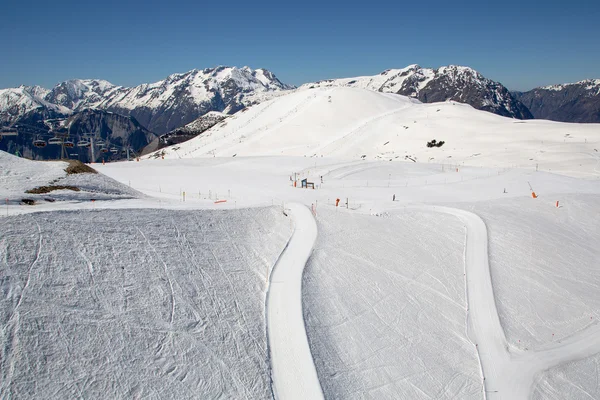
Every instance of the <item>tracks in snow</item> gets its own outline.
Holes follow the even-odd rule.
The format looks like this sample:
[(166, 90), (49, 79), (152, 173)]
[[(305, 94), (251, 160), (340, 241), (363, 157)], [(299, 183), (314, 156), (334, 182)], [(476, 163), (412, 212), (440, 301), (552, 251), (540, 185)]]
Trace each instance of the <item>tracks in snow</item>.
[(440, 206), (417, 206), (407, 208), (439, 212), (453, 215), (464, 223), (467, 231), (466, 238), (465, 261), (467, 301), (468, 336), (476, 346), (484, 379), (484, 398), (496, 400), (516, 400), (529, 398), (530, 392), (535, 380), (536, 375), (543, 371), (566, 362), (578, 360), (600, 352), (600, 324), (595, 324), (563, 341), (557, 345), (553, 344), (534, 351), (517, 353), (511, 352), (499, 319), (495, 302), (489, 267), (487, 229), (480, 217), (468, 211)]
[(277, 262), (270, 277), (270, 284), (267, 299), (267, 325), (275, 398), (280, 399), (308, 399), (315, 400), (322, 399), (323, 395), (308, 343), (305, 327), (302, 308), (302, 295), (301, 291), (303, 270), (310, 255), (317, 237), (317, 226), (312, 214), (306, 206), (292, 202), (288, 206), (294, 218), (295, 228), (291, 238), (286, 248)]

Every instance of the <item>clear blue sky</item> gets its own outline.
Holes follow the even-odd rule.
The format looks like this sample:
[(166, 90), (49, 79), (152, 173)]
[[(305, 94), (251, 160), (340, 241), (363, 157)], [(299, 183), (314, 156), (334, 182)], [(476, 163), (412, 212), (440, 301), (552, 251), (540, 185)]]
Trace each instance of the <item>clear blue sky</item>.
[(537, 86), (600, 77), (600, 0), (508, 0), (496, 2), (451, 0), (407, 1), (329, 1), (300, 0), (292, 2), (267, 0), (210, 2), (174, 0), (93, 1), (73, 0), (43, 1), (4, 0), (1, 15), (0, 88), (23, 84), (50, 87), (63, 80), (74, 78), (99, 78), (127, 86), (160, 80), (173, 73), (222, 65), (247, 66), (270, 69), (284, 82), (298, 84), (328, 78), (376, 74), (388, 68), (399, 68), (415, 63), (425, 67), (436, 67), (450, 64), (467, 65), (514, 90), (526, 90)]

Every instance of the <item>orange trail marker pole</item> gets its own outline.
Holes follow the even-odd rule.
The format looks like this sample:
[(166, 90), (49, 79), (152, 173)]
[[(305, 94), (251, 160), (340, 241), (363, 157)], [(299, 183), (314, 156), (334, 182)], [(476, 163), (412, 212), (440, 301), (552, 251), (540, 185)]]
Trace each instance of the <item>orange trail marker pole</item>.
[(559, 208), (559, 201), (556, 201), (556, 207)]

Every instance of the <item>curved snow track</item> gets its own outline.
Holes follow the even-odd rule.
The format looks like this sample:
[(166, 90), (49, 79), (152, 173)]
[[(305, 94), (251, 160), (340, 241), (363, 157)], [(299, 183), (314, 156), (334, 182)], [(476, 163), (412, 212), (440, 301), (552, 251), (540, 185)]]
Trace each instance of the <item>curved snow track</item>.
[(566, 362), (578, 360), (600, 352), (600, 324), (595, 324), (556, 345), (552, 345), (530, 352), (512, 352), (506, 340), (498, 315), (494, 297), (489, 265), (487, 229), (481, 218), (471, 212), (447, 207), (433, 206), (424, 206), (420, 207), (408, 207), (445, 213), (455, 216), (465, 224), (466, 232), (465, 263), (467, 300), (468, 330), (469, 339), (475, 344), (483, 374), (484, 398), (509, 400), (528, 399), (537, 374), (543, 371)]
[(301, 290), (303, 270), (312, 250), (317, 237), (317, 226), (312, 214), (306, 206), (292, 202), (288, 207), (295, 221), (295, 229), (289, 242), (276, 264), (270, 277), (270, 283), (267, 298), (267, 327), (270, 352), (274, 391), (276, 399), (308, 399), (315, 400), (322, 399), (323, 395), (308, 343), (303, 316)]
[[(467, 299), (467, 336), (475, 347), (481, 367), (485, 399), (515, 400), (528, 398), (537, 375), (545, 370), (566, 362), (581, 359), (600, 352), (600, 324), (595, 324), (556, 345), (548, 346), (535, 351), (521, 352), (511, 351), (498, 316), (489, 267), (487, 228), (480, 217), (468, 211), (442, 206), (408, 206), (408, 210), (415, 209), (445, 213), (456, 217), (465, 224), (466, 235), (465, 252), (465, 276)], [(270, 284), (267, 300), (267, 324), (274, 391), (276, 399), (322, 399), (323, 395), (307, 340), (302, 308), (301, 286), (304, 267), (312, 251), (317, 235), (316, 223), (309, 209), (304, 205), (293, 203), (288, 206), (296, 223), (293, 235), (275, 266), (270, 278)]]

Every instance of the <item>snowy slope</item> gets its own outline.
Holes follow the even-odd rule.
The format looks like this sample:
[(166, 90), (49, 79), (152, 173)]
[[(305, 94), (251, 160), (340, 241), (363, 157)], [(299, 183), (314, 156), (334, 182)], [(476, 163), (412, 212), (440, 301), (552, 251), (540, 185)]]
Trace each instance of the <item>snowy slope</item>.
[(456, 218), (430, 213), (402, 213), (379, 217), (356, 215), (322, 210), (319, 214), (319, 233), (318, 242), (303, 279), (303, 291), (309, 340), (326, 398), (361, 399), (404, 398), (481, 399), (480, 372), (475, 349), (465, 336), (466, 328), (463, 253), (463, 228)]
[(500, 115), (521, 119), (529, 119), (534, 118), (527, 108), (512, 96), (510, 92), (501, 84), (486, 78), (478, 72), (468, 67), (452, 65), (433, 69), (421, 67), (417, 65), (411, 65), (402, 69), (391, 69), (384, 71), (378, 75), (326, 80), (302, 85), (300, 89), (320, 87), (357, 87), (387, 93), (392, 93), (404, 95), (416, 98), (423, 102), (429, 103), (452, 100), (471, 105), (475, 108), (491, 112)]
[(272, 399), (265, 317), (266, 274), (282, 251), (290, 232), (289, 222), (275, 207), (231, 212), (220, 211), (116, 210), (39, 213), (0, 219), (0, 270), (4, 293), (0, 302), (1, 341), (0, 398), (69, 398), (175, 398), (180, 399), (219, 398)]
[[(37, 162), (14, 156), (0, 150), (0, 195), (3, 200), (12, 204), (19, 204), (24, 199), (29, 199), (37, 202), (70, 201), (108, 200), (121, 199), (144, 198), (143, 194), (102, 174), (90, 173), (67, 173), (69, 162), (57, 161)], [(29, 193), (33, 189), (50, 186), (67, 186), (77, 188), (78, 190), (63, 189), (53, 190), (46, 193)]]
[[(306, 275), (304, 302), (309, 339), (325, 398), (366, 398), (397, 397), (401, 392), (412, 398), (483, 396), (484, 385), (489, 399), (525, 399), (534, 385), (555, 385), (553, 376), (542, 372), (573, 360), (586, 368), (586, 358), (600, 351), (600, 341), (593, 338), (598, 329), (594, 322), (599, 312), (595, 300), (596, 283), (594, 266), (600, 250), (592, 244), (600, 240), (593, 215), (599, 214), (597, 200), (600, 190), (600, 172), (587, 171), (596, 179), (581, 179), (528, 169), (483, 168), (425, 163), (348, 160), (302, 157), (203, 158), (146, 160), (139, 163), (105, 166), (104, 171), (165, 200), (178, 198), (182, 189), (192, 193), (186, 202), (201, 207), (231, 207), (230, 202), (255, 205), (299, 201), (315, 206), (320, 235)], [(482, 253), (486, 235), (474, 232), (466, 235), (473, 240), (466, 248), (465, 231), (456, 228), (456, 220), (425, 210), (416, 212), (404, 206), (417, 203), (444, 204), (482, 214), (489, 231), (489, 290), (476, 280), (464, 289), (473, 289), (472, 306), (497, 302), (497, 307), (483, 308), (483, 313), (494, 312), (499, 327), (486, 336), (488, 324), (479, 320), (482, 314), (451, 308), (460, 301), (461, 275), (455, 274), (466, 267), (460, 256), (465, 250)], [(318, 190), (295, 189), (288, 180), (294, 173), (317, 183)], [(403, 313), (417, 315), (413, 323), (397, 324), (398, 304), (405, 306)], [(469, 359), (469, 349), (475, 352), (479, 343), (484, 382), (478, 368), (478, 357)], [(207, 203), (210, 193), (214, 199), (217, 192), (229, 201), (224, 205)], [(396, 280), (404, 281), (407, 301), (400, 301)], [(333, 205), (336, 198), (349, 199), (349, 208), (337, 209)], [(434, 296), (430, 302), (423, 302), (434, 289), (455, 300)], [(470, 316), (476, 329), (467, 335), (464, 322)], [(528, 226), (535, 230), (534, 242), (539, 251), (531, 249)], [(577, 384), (577, 374), (571, 371), (566, 378), (568, 384)], [(563, 153), (552, 153), (552, 162), (560, 165)], [(441, 351), (432, 350), (440, 341), (447, 344)], [(427, 331), (435, 341), (420, 340)], [(540, 198), (531, 198), (530, 183)], [(398, 211), (404, 213), (399, 223), (394, 223)], [(592, 322), (585, 322), (586, 314), (591, 312)], [(555, 200), (561, 200), (561, 208), (555, 208)], [(412, 270), (431, 274), (408, 274)], [(486, 162), (495, 163), (497, 159), (485, 158)]]
[[(481, 398), (485, 387), (489, 399), (525, 399), (536, 385), (544, 390), (556, 386), (554, 375), (542, 372), (548, 368), (569, 368), (564, 378), (567, 385), (581, 385), (579, 371), (585, 372), (590, 362), (586, 358), (600, 352), (596, 325), (583, 323), (586, 311), (597, 317), (594, 262), (600, 255), (594, 244), (600, 239), (592, 213), (598, 214), (597, 198), (600, 193), (600, 170), (587, 180), (539, 171), (490, 167), (499, 159), (484, 158), (491, 165), (485, 168), (448, 164), (330, 159), (323, 157), (207, 157), (179, 159), (171, 157), (98, 166), (99, 170), (132, 187), (161, 200), (146, 199), (95, 203), (98, 208), (162, 207), (180, 209), (183, 217), (169, 210), (111, 211), (101, 214), (78, 211), (75, 218), (87, 222), (80, 214), (99, 215), (113, 227), (112, 213), (127, 226), (105, 233), (102, 239), (90, 236), (94, 243), (125, 234), (138, 240), (133, 257), (147, 248), (156, 261), (160, 255), (167, 265), (186, 265), (173, 239), (164, 244), (158, 237), (178, 237), (172, 227), (181, 221), (181, 238), (198, 238), (191, 249), (214, 241), (212, 234), (223, 235), (244, 219), (239, 207), (299, 202), (315, 207), (319, 238), (307, 270), (304, 299), (307, 332), (320, 383), (327, 398), (438, 397)], [(187, 352), (189, 343), (179, 336), (175, 345), (164, 350), (173, 361), (158, 371), (148, 388), (163, 384), (182, 397), (191, 380), (172, 386), (170, 377), (208, 375)], [(476, 232), (464, 220), (448, 217), (433, 208), (411, 209), (415, 203), (442, 204), (480, 213), (488, 225)], [(206, 213), (198, 208), (228, 208), (229, 223), (215, 225), (204, 234), (196, 231)], [(214, 357), (227, 365), (242, 354), (257, 354), (250, 343), (233, 338), (231, 349)], [(207, 397), (222, 390), (226, 397), (238, 397), (233, 379), (209, 379)], [(57, 203), (32, 207), (9, 205), (10, 214), (38, 209), (85, 208), (89, 206)], [(294, 189), (289, 179), (291, 174), (317, 182), (318, 190)], [(538, 230), (535, 263), (529, 258), (528, 224)], [(387, 101), (371, 97), (354, 112), (373, 104), (387, 114)], [(264, 363), (244, 369), (262, 383)], [(489, 331), (481, 310), (502, 323)], [(156, 319), (150, 311), (135, 318), (152, 327)], [(99, 247), (97, 254), (111, 265), (122, 266)], [(388, 95), (402, 107), (417, 107), (404, 98)], [(350, 199), (348, 208), (334, 208), (335, 198)], [(122, 373), (118, 364), (105, 369), (107, 377)], [(155, 254), (134, 228), (136, 224), (156, 249)], [(147, 369), (140, 367), (132, 381), (145, 380)], [(551, 161), (559, 165), (564, 153), (552, 153)], [(231, 239), (236, 246), (249, 246), (248, 239)], [(83, 374), (95, 365), (76, 366), (75, 372)], [(278, 372), (273, 372), (274, 388), (281, 384)], [(70, 331), (86, 322), (77, 320), (65, 330)], [(27, 375), (26, 368), (17, 363), (16, 373)], [(32, 280), (31, 293), (44, 293)], [(489, 271), (488, 288), (479, 281)], [(489, 234), (489, 258), (472, 258), (472, 254), (487, 255)], [(587, 378), (585, 390), (597, 397)], [(514, 292), (523, 307), (513, 307)], [(141, 351), (147, 365), (157, 365)], [(540, 197), (531, 198), (529, 183)], [(563, 295), (574, 299), (561, 305)], [(214, 277), (209, 285), (217, 285), (222, 281)], [(162, 315), (170, 315), (163, 301)], [(32, 390), (21, 379), (22, 390)], [(142, 343), (154, 343), (144, 336)], [(553, 204), (561, 199), (561, 209)], [(29, 232), (31, 241), (39, 237)], [(464, 302), (467, 291), (469, 310)]]
[[(227, 119), (193, 140), (165, 150), (165, 158), (153, 156), (138, 162), (97, 165), (101, 172), (153, 198), (97, 202), (96, 207), (110, 210), (89, 214), (89, 203), (59, 202), (32, 207), (9, 204), (8, 215), (39, 210), (77, 209), (76, 213), (40, 214), (69, 231), (76, 223), (59, 220), (66, 214), (90, 226), (96, 214), (112, 228), (83, 241), (111, 266), (128, 268), (139, 259), (150, 262), (153, 270), (139, 279), (143, 284), (156, 283), (156, 307), (134, 311), (139, 325), (161, 334), (174, 333), (162, 348), (168, 360), (153, 358), (151, 350), (135, 348), (143, 361), (131, 380), (153, 388), (161, 386), (182, 398), (197, 381), (204, 397), (253, 397), (247, 393), (264, 393), (270, 375), (275, 393), (319, 392), (321, 387), (326, 398), (479, 398), (512, 400), (550, 396), (579, 399), (600, 397), (594, 373), (600, 346), (597, 264), (599, 257), (600, 167), (598, 126), (508, 119), (455, 103), (422, 104), (412, 98), (357, 88), (331, 87), (302, 90), (252, 107)], [(311, 208), (317, 224), (317, 242), (305, 273), (303, 297), (289, 303), (291, 289), (266, 297), (278, 304), (275, 321), (293, 320), (280, 326), (279, 334), (267, 335), (271, 360), (264, 362), (257, 347), (244, 332), (262, 330), (266, 313), (246, 313), (246, 306), (265, 295), (266, 286), (247, 284), (238, 310), (226, 306), (227, 313), (203, 319), (220, 328), (221, 320), (238, 321), (208, 337), (225, 344), (208, 365), (197, 363), (199, 342), (187, 341), (186, 326), (165, 330), (164, 323), (182, 307), (207, 303), (204, 297), (196, 304), (195, 292), (171, 291), (167, 276), (179, 283), (204, 282), (228, 299), (241, 287), (228, 288), (227, 272), (201, 277), (197, 268), (186, 269), (195, 249), (202, 251), (198, 263), (225, 257), (224, 268), (236, 277), (246, 271), (235, 248), (243, 248), (261, 261), (262, 274), (251, 268), (251, 275), (265, 283), (269, 252), (255, 246), (270, 229), (289, 234), (296, 214), (286, 211), (287, 202), (302, 203)], [(14, 234), (33, 242), (19, 259), (35, 272), (45, 264), (36, 260), (35, 243), (46, 243), (36, 234), (35, 215), (16, 217), (25, 229)], [(281, 205), (274, 213), (284, 223), (259, 229), (246, 221), (246, 207)], [(270, 276), (269, 284), (300, 286), (301, 264)], [(48, 295), (35, 273), (20, 308)], [(229, 374), (240, 374), (258, 384), (243, 392)], [(79, 259), (65, 235), (51, 245)], [(314, 235), (307, 216), (291, 239)], [(88, 263), (66, 270), (66, 277), (72, 277), (89, 276)], [(88, 327), (99, 319), (86, 318), (67, 325), (66, 332)], [(9, 364), (8, 376), (29, 376), (23, 363)], [(290, 339), (302, 341), (305, 321), (310, 352), (288, 344)], [(315, 190), (294, 188), (292, 177), (315, 182)], [(305, 388), (313, 357), (319, 382)], [(113, 244), (114, 255), (99, 242), (117, 239), (131, 257)], [(36, 354), (36, 343), (18, 335), (27, 354)], [(305, 260), (310, 243), (305, 239), (293, 261)], [(93, 363), (73, 366), (73, 376), (97, 367)], [(109, 378), (123, 372), (120, 364), (102, 369)], [(26, 377), (10, 387), (32, 392)], [(425, 143), (433, 138), (447, 142), (441, 148), (428, 148)], [(154, 338), (142, 335), (141, 345), (156, 349)], [(47, 361), (60, 372), (64, 361), (59, 356)], [(204, 209), (226, 209), (219, 221)], [(79, 388), (92, 392), (102, 385), (95, 381)], [(43, 379), (65, 379), (70, 390), (68, 373)], [(56, 337), (63, 337), (58, 326), (48, 330)], [(230, 236), (239, 224), (246, 234)], [(305, 318), (293, 319), (302, 304)], [(146, 365), (156, 367), (151, 381)], [(10, 347), (3, 359), (14, 360)], [(259, 245), (271, 246), (277, 241), (269, 239)], [(292, 326), (294, 335), (280, 335)], [(10, 299), (20, 293), (16, 283)], [(87, 336), (80, 343), (93, 347)], [(6, 332), (15, 332), (11, 320)], [(121, 338), (121, 331), (106, 333)], [(292, 241), (286, 249), (298, 250)], [(129, 393), (118, 387), (112, 393)]]
[[(184, 158), (192, 157), (278, 155), (333, 157), (356, 159), (363, 157), (369, 160), (404, 160), (408, 157), (416, 161), (504, 167), (532, 167), (574, 175), (593, 175), (595, 169), (600, 171), (600, 130), (593, 124), (569, 124), (544, 121), (517, 121), (477, 110), (467, 105), (453, 102), (423, 104), (403, 96), (373, 92), (363, 89), (340, 87), (302, 90), (253, 107), (228, 119), (227, 123), (215, 126), (199, 137), (170, 149), (163, 150), (167, 157)], [(429, 148), (425, 145), (432, 139), (445, 142), (442, 148)]]

